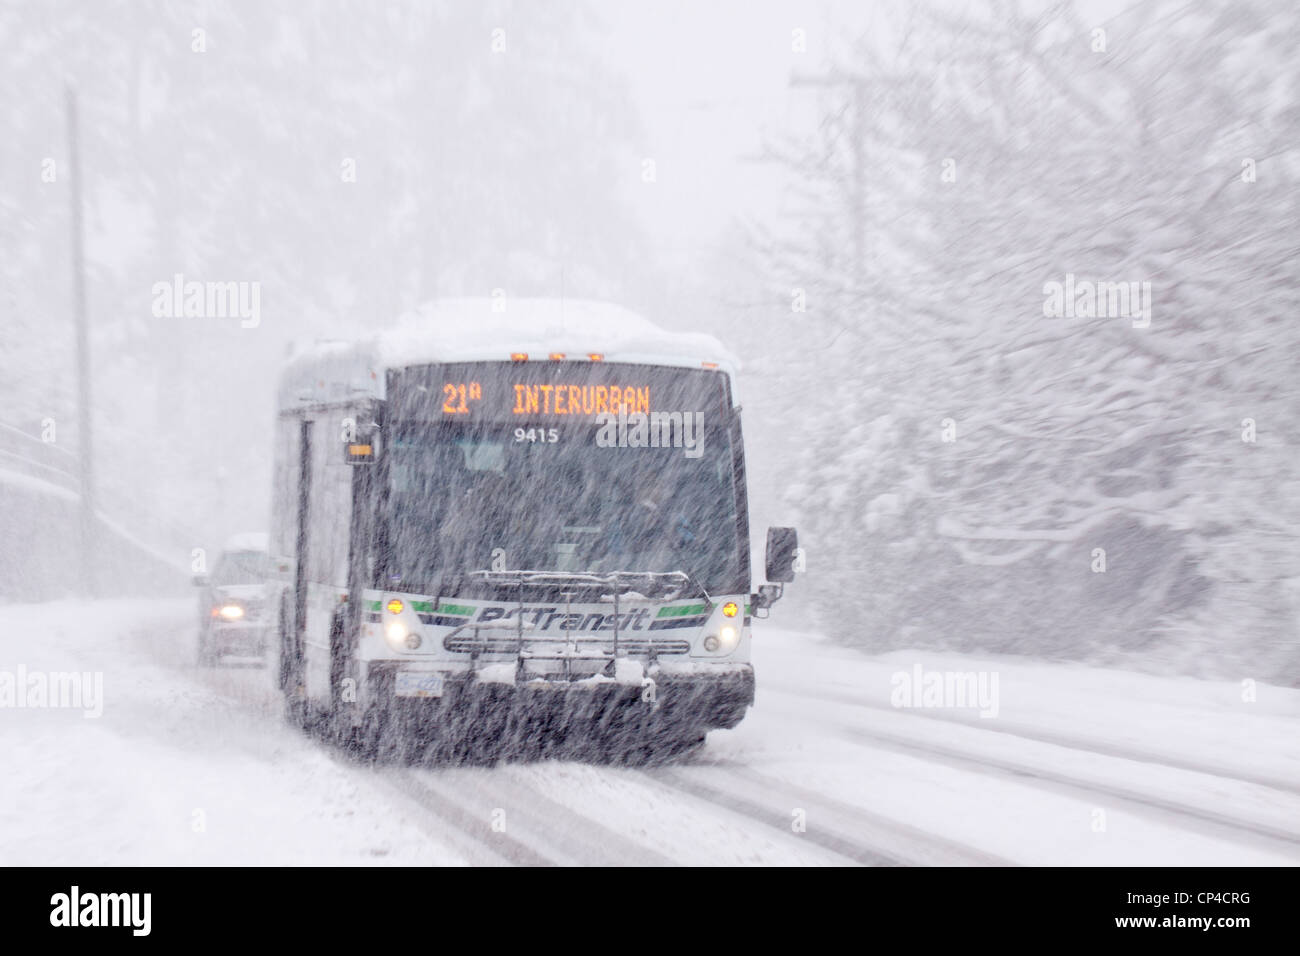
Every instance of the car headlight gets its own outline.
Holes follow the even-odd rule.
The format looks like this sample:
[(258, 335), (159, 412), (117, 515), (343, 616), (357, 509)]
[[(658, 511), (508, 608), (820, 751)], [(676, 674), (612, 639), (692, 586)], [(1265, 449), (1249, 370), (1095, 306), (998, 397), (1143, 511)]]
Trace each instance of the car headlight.
[(221, 618), (228, 621), (232, 621), (240, 619), (244, 616), (245, 612), (242, 606), (235, 604), (226, 604), (219, 608), (218, 613)]

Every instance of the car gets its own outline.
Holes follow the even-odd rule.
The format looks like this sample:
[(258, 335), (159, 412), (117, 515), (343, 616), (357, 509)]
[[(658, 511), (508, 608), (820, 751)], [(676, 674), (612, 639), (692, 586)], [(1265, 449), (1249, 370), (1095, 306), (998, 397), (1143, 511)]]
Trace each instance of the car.
[(244, 533), (228, 539), (209, 575), (196, 575), (194, 582), (200, 589), (198, 643), (198, 662), (200, 666), (214, 666), (225, 656), (253, 657), (264, 660), (270, 637), (275, 633), (268, 552), (268, 536), (264, 533)]

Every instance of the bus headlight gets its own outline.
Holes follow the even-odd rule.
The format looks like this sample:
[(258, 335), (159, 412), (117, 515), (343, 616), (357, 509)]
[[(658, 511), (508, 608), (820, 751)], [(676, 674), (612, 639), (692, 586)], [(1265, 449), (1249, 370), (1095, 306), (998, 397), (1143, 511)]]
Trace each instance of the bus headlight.
[(230, 621), (238, 620), (244, 616), (244, 609), (240, 605), (234, 604), (227, 604), (220, 607), (218, 612), (220, 617), (225, 620)]
[(739, 634), (737, 629), (734, 625), (726, 624), (720, 627), (717, 634), (707, 636), (703, 642), (703, 649), (710, 653), (722, 652), (729, 653), (737, 646)]
[(411, 636), (409, 630), (402, 621), (392, 621), (385, 626), (385, 637), (390, 646), (395, 650), (403, 650), (408, 648), (407, 639)]
[(721, 627), (719, 631), (718, 638), (722, 650), (727, 651), (734, 649), (738, 641), (738, 632), (736, 626), (727, 624)]

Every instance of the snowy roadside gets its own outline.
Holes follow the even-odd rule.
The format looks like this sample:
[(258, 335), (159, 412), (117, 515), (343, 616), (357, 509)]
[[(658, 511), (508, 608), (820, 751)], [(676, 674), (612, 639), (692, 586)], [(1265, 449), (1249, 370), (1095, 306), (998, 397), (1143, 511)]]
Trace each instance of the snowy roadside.
[(277, 720), (278, 706), (265, 671), (198, 672), (194, 667), (194, 601), (119, 600), (92, 602), (69, 601), (0, 607), (0, 672), (35, 674), (75, 671), (102, 674), (102, 716), (86, 717), (82, 710), (0, 706), (0, 750), (6, 757), (0, 776), (0, 864), (15, 865), (328, 865), (464, 863), (460, 852), (432, 838), (369, 781)]
[[(738, 777), (734, 767), (761, 771), (764, 778), (822, 796), (830, 811), (840, 802), (1020, 863), (1043, 865), (1293, 865), (1300, 861), (1300, 778), (1295, 740), (1300, 691), (1260, 685), (1255, 702), (1242, 701), (1240, 685), (1023, 660), (902, 651), (872, 658), (815, 635), (765, 629), (754, 638), (759, 693), (754, 711), (737, 730), (711, 735), (706, 774)], [(997, 674), (996, 717), (981, 717), (978, 701), (966, 707), (895, 707), (890, 696), (916, 681), (918, 664), (922, 674)], [(1166, 810), (1161, 803), (1289, 834), (1289, 840), (1277, 841)], [(1283, 789), (1249, 782), (1264, 777)], [(1146, 803), (1122, 798), (1125, 793), (1139, 795)]]
[[(814, 696), (818, 701), (887, 708), (900, 715), (952, 719), (977, 729), (1065, 740), (1107, 751), (1147, 754), (1233, 776), (1275, 779), (1300, 790), (1300, 747), (1293, 746), (1300, 724), (1300, 690), (1249, 681), (1216, 681), (1180, 676), (1165, 677), (1074, 663), (1043, 662), (1017, 657), (900, 650), (870, 657), (816, 635), (764, 629), (755, 635), (756, 665), (767, 679), (759, 682), (760, 695), (765, 684), (777, 691)], [(901, 708), (890, 698), (915, 685), (919, 667), (922, 684), (933, 674), (986, 674), (985, 687), (996, 690), (996, 713), (982, 717), (980, 707), (925, 706), (924, 686)]]
[[(1300, 788), (1294, 739), (1300, 692), (1260, 685), (1254, 701), (1242, 701), (1240, 685), (1028, 661), (902, 652), (872, 658), (812, 635), (762, 628), (754, 641), (759, 684), (757, 705), (737, 729), (712, 733), (704, 750), (683, 764), (653, 771), (555, 762), (486, 768), (380, 769), (357, 766), (286, 727), (267, 669), (195, 667), (194, 603), (123, 600), (0, 607), (0, 676), (75, 671), (102, 674), (103, 699), (83, 702), (93, 711), (10, 706), (0, 692), (0, 747), (8, 760), (0, 782), (0, 864), (455, 864), (512, 861), (832, 864), (886, 858), (897, 862), (944, 863), (1288, 865), (1300, 857)], [(920, 673), (997, 673), (996, 717), (979, 717), (979, 706), (905, 709), (890, 705), (904, 675), (916, 682)], [(494, 843), (487, 821), (503, 810), (511, 821), (509, 837)]]

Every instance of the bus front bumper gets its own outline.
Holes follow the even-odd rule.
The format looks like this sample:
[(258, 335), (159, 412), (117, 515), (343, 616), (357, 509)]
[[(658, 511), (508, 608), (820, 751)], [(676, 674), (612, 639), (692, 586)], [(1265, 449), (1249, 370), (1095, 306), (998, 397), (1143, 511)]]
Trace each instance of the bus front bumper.
[(755, 679), (751, 664), (700, 666), (687, 670), (654, 670), (638, 683), (599, 678), (561, 680), (537, 677), (516, 681), (501, 673), (501, 665), (490, 665), (477, 672), (446, 673), (429, 682), (430, 696), (405, 696), (398, 694), (398, 663), (376, 662), (369, 665), (367, 683), (373, 705), (414, 726), (456, 728), (482, 736), (560, 736), (618, 734), (689, 736), (738, 725), (755, 699)]

